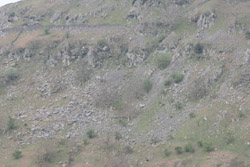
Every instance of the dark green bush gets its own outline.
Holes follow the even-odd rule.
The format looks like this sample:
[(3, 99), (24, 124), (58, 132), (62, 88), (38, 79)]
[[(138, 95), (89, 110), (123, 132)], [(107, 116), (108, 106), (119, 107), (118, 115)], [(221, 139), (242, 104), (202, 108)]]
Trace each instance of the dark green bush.
[(169, 79), (165, 81), (164, 84), (166, 86), (170, 86), (172, 83), (173, 82)]
[(145, 80), (143, 86), (144, 90), (148, 93), (152, 88), (152, 82), (149, 78)]
[(183, 152), (183, 151), (182, 147), (178, 146), (179, 147), (175, 147), (175, 150), (177, 154), (182, 154)]
[(87, 135), (89, 139), (92, 139), (97, 137), (97, 134), (93, 131), (95, 130), (89, 130), (88, 132), (87, 130)]
[(98, 47), (102, 48), (108, 45), (107, 44), (107, 43), (105, 39), (100, 39), (100, 41), (99, 39), (97, 43)]
[(202, 54), (203, 52), (204, 46), (202, 44), (198, 43), (194, 46), (194, 52), (197, 54)]
[(6, 70), (5, 73), (5, 79), (6, 83), (8, 83), (15, 80), (19, 77), (19, 75), (18, 71), (14, 68), (10, 68)]
[(15, 17), (16, 13), (15, 15), (15, 12), (13, 12), (9, 14), (9, 17)]
[(183, 81), (184, 77), (184, 75), (182, 74), (173, 74), (172, 76), (173, 80), (175, 83), (179, 83)]
[(47, 27), (44, 31), (45, 36), (46, 35), (50, 35), (48, 34), (50, 33), (48, 28)]
[(247, 31), (245, 34), (246, 39), (249, 40), (250, 38), (250, 31)]
[(194, 153), (195, 151), (192, 144), (187, 144), (185, 147), (185, 152), (187, 152)]
[(17, 125), (15, 124), (15, 120), (13, 118), (9, 117), (8, 120), (7, 125), (7, 129), (10, 131), (17, 129)]
[(12, 154), (13, 156), (13, 158), (17, 160), (18, 159), (22, 158), (22, 156), (23, 156), (21, 151), (16, 151)]
[(241, 118), (244, 118), (245, 116), (245, 115), (241, 110), (238, 115), (240, 119)]
[(120, 132), (115, 132), (115, 139), (117, 140), (121, 140), (122, 138), (122, 136)]
[(158, 56), (156, 60), (157, 65), (160, 69), (164, 69), (168, 67), (171, 62), (171, 57), (165, 54), (162, 54)]

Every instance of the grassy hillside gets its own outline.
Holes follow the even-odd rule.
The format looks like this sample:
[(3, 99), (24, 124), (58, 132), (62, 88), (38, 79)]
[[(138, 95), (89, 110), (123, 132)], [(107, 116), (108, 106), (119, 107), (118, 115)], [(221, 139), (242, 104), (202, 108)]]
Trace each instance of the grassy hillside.
[(0, 166), (9, 167), (127, 167), (250, 167), (250, 162), (250, 46), (249, 1), (194, 0), (129, 0), (125, 1), (107, 0), (26, 0), (0, 8), (0, 149)]

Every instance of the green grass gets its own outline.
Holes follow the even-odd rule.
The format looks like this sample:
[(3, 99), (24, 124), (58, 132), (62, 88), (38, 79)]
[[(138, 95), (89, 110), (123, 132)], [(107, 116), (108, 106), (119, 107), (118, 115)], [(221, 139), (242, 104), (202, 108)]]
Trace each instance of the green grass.
[(125, 15), (127, 11), (126, 10), (122, 10), (116, 9), (110, 13), (107, 17), (108, 18), (97, 17), (99, 18), (92, 18), (89, 20), (89, 24), (119, 24), (123, 25), (127, 24), (127, 22), (125, 18), (124, 19), (124, 15)]
[(197, 28), (196, 25), (190, 23), (187, 18), (181, 17), (177, 18), (175, 21), (174, 28), (174, 32), (175, 32), (180, 35), (180, 34), (187, 33), (191, 35), (192, 34), (194, 34)]
[[(218, 149), (236, 153), (239, 155), (245, 156), (249, 153), (250, 149), (246, 147), (245, 141), (240, 138), (244, 134), (244, 130), (239, 130), (237, 123), (231, 124), (230, 121), (231, 116), (224, 120), (217, 126), (212, 126), (216, 121), (216, 113), (221, 110), (226, 110), (230, 113), (235, 112), (236, 108), (233, 108), (222, 103), (215, 104), (210, 102), (214, 106), (206, 109), (206, 111), (201, 112), (194, 118), (186, 122), (183, 128), (176, 133), (176, 141), (183, 142), (190, 142), (193, 144), (199, 141), (206, 143), (210, 143)], [(207, 120), (202, 119), (207, 116)]]
[(141, 116), (141, 118), (136, 127), (136, 130), (139, 131), (143, 131), (147, 132), (151, 130), (152, 121), (154, 117), (158, 111), (159, 107), (159, 100), (157, 100), (150, 105), (146, 110), (142, 111)]

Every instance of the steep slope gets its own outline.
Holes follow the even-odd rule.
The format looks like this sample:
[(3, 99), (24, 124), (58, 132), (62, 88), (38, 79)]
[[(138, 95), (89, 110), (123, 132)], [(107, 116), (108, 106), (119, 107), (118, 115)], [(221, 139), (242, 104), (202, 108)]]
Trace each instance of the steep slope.
[(249, 122), (250, 102), (250, 53), (249, 42), (250, 38), (249, 1), (208, 0), (130, 0), (123, 1), (111, 0), (40, 0), (32, 1), (28, 0), (0, 8), (0, 123), (0, 165), (5, 166), (96, 166), (125, 166), (172, 166), (176, 167), (203, 166), (213, 166), (248, 167), (250, 163), (250, 127)]

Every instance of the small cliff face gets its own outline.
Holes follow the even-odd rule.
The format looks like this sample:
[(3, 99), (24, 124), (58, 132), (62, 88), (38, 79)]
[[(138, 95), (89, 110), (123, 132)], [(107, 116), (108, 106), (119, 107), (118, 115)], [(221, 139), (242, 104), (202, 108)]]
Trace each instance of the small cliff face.
[(23, 1), (0, 8), (0, 148), (0, 161), (3, 166), (109, 166), (113, 167), (144, 166), (173, 166), (178, 167), (201, 166), (228, 166), (232, 167), (249, 165), (249, 154), (250, 70), (250, 33), (249, 2), (245, 1), (197, 0), (128, 0), (124, 1), (110, 0), (39, 0), (35, 1)]

